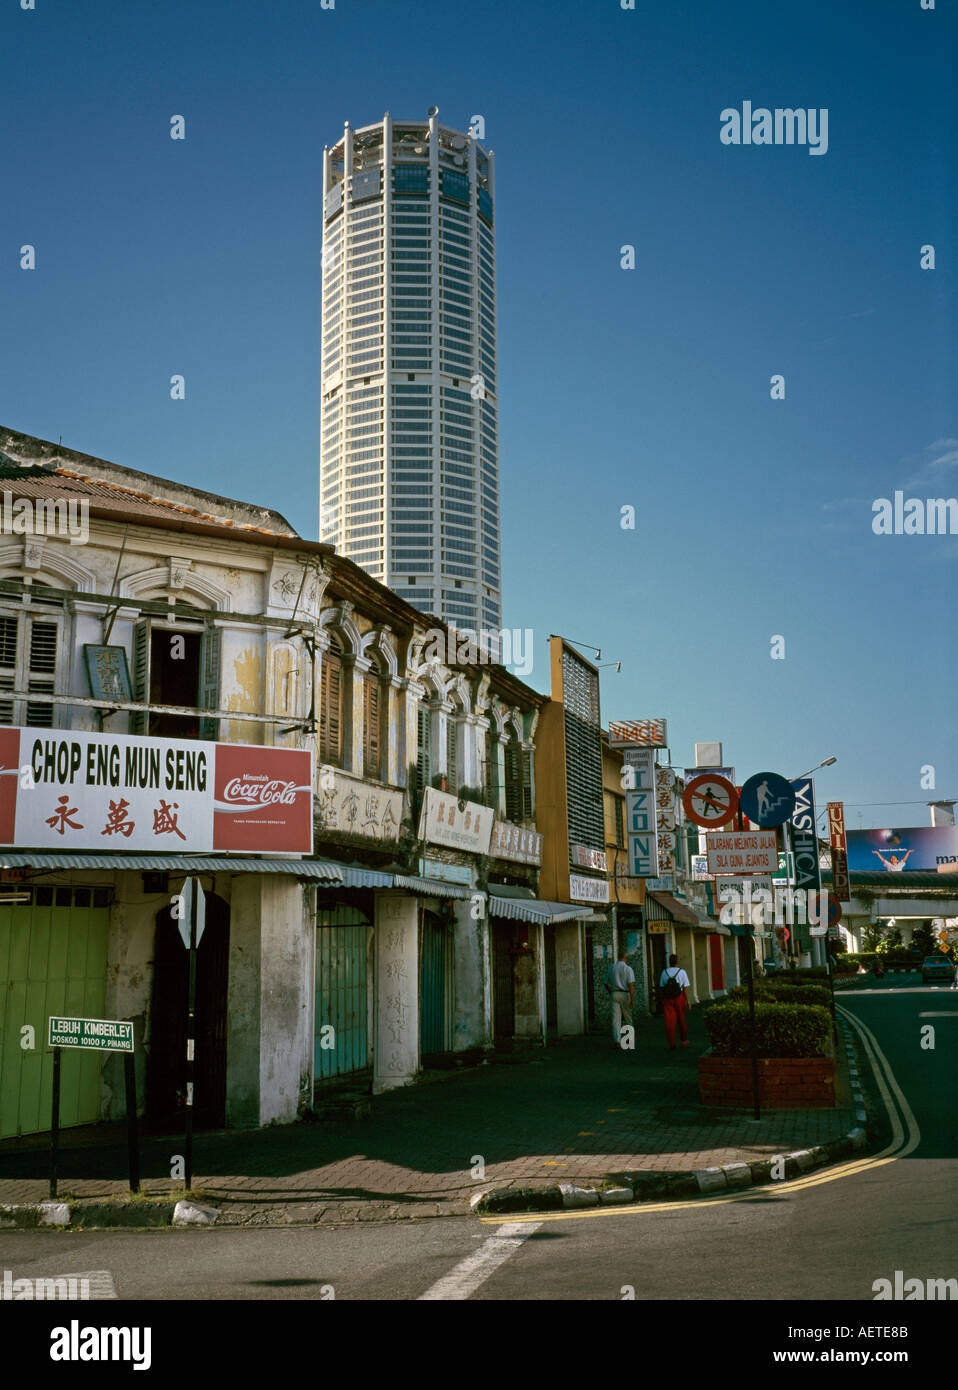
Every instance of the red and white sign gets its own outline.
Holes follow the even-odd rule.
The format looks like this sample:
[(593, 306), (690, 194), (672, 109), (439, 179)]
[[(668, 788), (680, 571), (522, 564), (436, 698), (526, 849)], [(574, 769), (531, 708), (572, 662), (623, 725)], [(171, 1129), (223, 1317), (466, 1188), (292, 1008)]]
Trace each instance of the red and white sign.
[(596, 849), (573, 843), (570, 847), (570, 857), (572, 864), (581, 867), (594, 869), (604, 873), (607, 872), (607, 862), (605, 850)]
[(629, 747), (636, 746), (652, 748), (667, 748), (667, 720), (663, 717), (640, 720), (609, 722), (609, 739), (610, 747)]
[(708, 828), (724, 824), (733, 818), (738, 807), (738, 795), (734, 786), (723, 777), (708, 773), (695, 777), (686, 787), (683, 796), (683, 805), (689, 819), (697, 825)]
[(777, 835), (774, 829), (766, 830), (759, 829), (754, 831), (711, 831), (706, 837), (708, 867), (710, 874), (726, 874), (747, 875), (753, 873), (773, 873), (778, 867)]
[(842, 802), (828, 802), (827, 807), (832, 867), (832, 898), (841, 901), (850, 901), (851, 896), (847, 854), (847, 843)]
[(308, 854), (312, 852), (312, 753), (302, 750), (49, 729), (5, 728), (0, 729), (0, 843), (23, 848), (109, 852), (194, 853), (226, 852)]

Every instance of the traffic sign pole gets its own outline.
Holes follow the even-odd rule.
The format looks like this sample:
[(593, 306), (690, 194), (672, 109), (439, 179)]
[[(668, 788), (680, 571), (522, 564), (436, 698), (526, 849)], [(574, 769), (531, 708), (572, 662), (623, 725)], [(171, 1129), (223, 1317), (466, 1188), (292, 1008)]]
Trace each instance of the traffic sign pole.
[(192, 1173), (193, 1119), (195, 1028), (197, 918), (199, 894), (202, 890), (197, 879), (190, 901), (189, 974), (188, 1000), (186, 1078), (186, 1124), (185, 1147), (185, 1190), (190, 1190)]
[(755, 1019), (754, 982), (753, 976), (754, 966), (754, 952), (752, 927), (747, 927), (748, 953), (748, 968), (747, 981), (753, 1090), (753, 1117), (757, 1122), (761, 1118), (756, 1030)]
[(129, 1187), (131, 1192), (136, 1193), (140, 1191), (137, 1119), (137, 1109), (134, 1056), (130, 1051), (124, 1054), (124, 1063), (128, 1140)]
[(57, 1179), (59, 1136), (60, 1090), (61, 1080), (61, 1050), (58, 1046), (53, 1048), (52, 1104), (51, 1127), (51, 1157), (49, 1195), (52, 1200), (57, 1197)]

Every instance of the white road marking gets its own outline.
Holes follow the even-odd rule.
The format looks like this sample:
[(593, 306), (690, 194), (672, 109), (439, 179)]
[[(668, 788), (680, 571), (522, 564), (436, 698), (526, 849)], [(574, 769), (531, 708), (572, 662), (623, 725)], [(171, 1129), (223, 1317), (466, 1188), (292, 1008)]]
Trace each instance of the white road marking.
[(463, 1259), (453, 1270), (430, 1287), (417, 1301), (454, 1300), (465, 1300), (508, 1259), (519, 1249), (524, 1242), (539, 1226), (540, 1222), (509, 1222), (501, 1225), (497, 1234), (488, 1238), (477, 1250)]
[(923, 1011), (919, 1013), (919, 1018), (958, 1018), (958, 1011), (953, 1010), (949, 1011)]

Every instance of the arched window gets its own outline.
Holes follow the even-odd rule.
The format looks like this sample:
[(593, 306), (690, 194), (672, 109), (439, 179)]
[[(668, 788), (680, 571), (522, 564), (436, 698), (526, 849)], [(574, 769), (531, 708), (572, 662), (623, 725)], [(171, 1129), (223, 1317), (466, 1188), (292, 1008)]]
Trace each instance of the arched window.
[(343, 712), (344, 667), (340, 650), (332, 645), (322, 656), (321, 699), (319, 718), (319, 757), (321, 762), (337, 767), (343, 767)]

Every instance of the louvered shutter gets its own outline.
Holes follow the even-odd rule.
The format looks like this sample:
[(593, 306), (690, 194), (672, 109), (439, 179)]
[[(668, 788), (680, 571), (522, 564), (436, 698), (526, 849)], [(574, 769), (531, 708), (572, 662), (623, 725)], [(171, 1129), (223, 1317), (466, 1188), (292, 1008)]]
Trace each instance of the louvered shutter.
[(528, 749), (523, 749), (520, 754), (521, 768), (521, 788), (522, 818), (529, 820), (533, 819), (534, 814), (533, 797), (533, 751)]
[[(51, 694), (55, 693), (55, 679), (43, 679), (44, 676), (55, 677), (57, 660), (58, 624), (34, 619), (30, 623), (28, 682), (28, 692)], [(54, 716), (55, 708), (52, 704), (27, 701), (25, 724), (31, 727), (53, 727), (55, 722)]]
[(322, 698), (320, 716), (320, 757), (323, 762), (337, 767), (341, 765), (342, 703), (342, 666), (339, 654), (331, 650), (324, 654), (322, 664)]
[(446, 780), (447, 790), (451, 793), (456, 793), (459, 785), (457, 754), (457, 735), (458, 731), (457, 722), (454, 715), (450, 714), (447, 719), (446, 758)]
[(379, 676), (376, 671), (366, 673), (364, 682), (363, 721), (363, 757), (364, 775), (370, 778), (379, 779), (381, 775), (381, 708)]
[(430, 785), (431, 775), (431, 755), (430, 742), (432, 711), (426, 703), (420, 703), (418, 710), (417, 767), (417, 789), (421, 799), (426, 788)]
[[(197, 701), (201, 709), (218, 709), (220, 705), (220, 684), (222, 632), (215, 628), (207, 628), (203, 634), (200, 657), (201, 669), (201, 678)], [(201, 718), (199, 735), (202, 740), (215, 741), (219, 738), (219, 720), (211, 718)]]
[[(0, 618), (0, 692), (12, 692), (16, 687), (17, 648), (19, 620), (15, 616), (3, 615)], [(12, 725), (14, 720), (14, 703), (11, 699), (0, 699), (0, 724)]]
[[(140, 703), (148, 703), (150, 699), (150, 656), (151, 626), (149, 620), (141, 620), (135, 624), (133, 636), (133, 693), (134, 701)], [(135, 712), (130, 715), (130, 734), (141, 735), (148, 733), (148, 714), (141, 712)]]
[(506, 816), (509, 821), (518, 821), (521, 817), (521, 782), (520, 747), (513, 737), (505, 746), (505, 772)]

